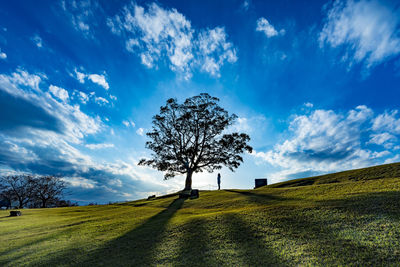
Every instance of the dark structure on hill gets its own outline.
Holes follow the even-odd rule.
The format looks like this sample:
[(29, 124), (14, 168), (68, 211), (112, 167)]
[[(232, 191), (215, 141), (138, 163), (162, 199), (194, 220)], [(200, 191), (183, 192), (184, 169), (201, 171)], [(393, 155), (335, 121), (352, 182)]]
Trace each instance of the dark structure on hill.
[(267, 183), (267, 178), (258, 178), (256, 179), (255, 180), (255, 185), (254, 189), (264, 186), (265, 186), (269, 183)]

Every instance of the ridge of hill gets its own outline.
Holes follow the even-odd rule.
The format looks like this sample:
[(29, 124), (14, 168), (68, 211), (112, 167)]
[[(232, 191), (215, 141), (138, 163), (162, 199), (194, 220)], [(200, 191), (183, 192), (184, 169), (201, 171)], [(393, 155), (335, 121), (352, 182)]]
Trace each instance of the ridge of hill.
[(295, 179), (283, 182), (268, 185), (268, 187), (273, 188), (292, 187), (299, 186), (335, 183), (342, 182), (357, 181), (378, 179), (387, 178), (393, 178), (400, 177), (400, 163), (392, 163), (390, 164), (380, 165), (364, 168), (350, 170), (316, 176), (304, 178)]
[(201, 191), (198, 199), (178, 199), (175, 194), (160, 197), (153, 200), (141, 200), (117, 204), (49, 209), (23, 209), (21, 217), (8, 217), (8, 211), (0, 211), (0, 266), (153, 266), (157, 265), (178, 266), (280, 266), (307, 265), (320, 266), (345, 265), (378, 266), (397, 265), (400, 260), (400, 179), (398, 173), (400, 163), (391, 164), (321, 176), (295, 180), (296, 181), (313, 180), (313, 185), (297, 186), (291, 181), (250, 190), (239, 190)]

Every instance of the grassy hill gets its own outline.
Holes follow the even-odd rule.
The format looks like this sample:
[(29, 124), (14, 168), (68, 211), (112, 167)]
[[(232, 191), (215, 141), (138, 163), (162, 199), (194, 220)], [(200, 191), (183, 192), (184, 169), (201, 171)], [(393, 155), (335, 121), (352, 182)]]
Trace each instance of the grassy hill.
[(74, 266), (135, 266), (148, 265), (251, 266), (269, 265), (280, 266), (309, 265), (397, 265), (400, 260), (400, 163), (369, 168), (285, 182), (253, 190), (200, 191), (200, 199), (180, 200), (174, 195), (149, 201), (143, 200), (114, 205), (24, 210), (22, 217), (7, 217), (9, 211), (0, 211), (0, 265), (19, 266), (23, 265)]

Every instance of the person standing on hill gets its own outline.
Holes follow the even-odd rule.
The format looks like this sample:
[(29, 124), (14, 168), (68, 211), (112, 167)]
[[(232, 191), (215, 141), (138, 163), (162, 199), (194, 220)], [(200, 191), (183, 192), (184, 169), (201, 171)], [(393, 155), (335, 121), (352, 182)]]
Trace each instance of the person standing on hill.
[(221, 176), (219, 172), (217, 176), (218, 190), (220, 190), (221, 178)]

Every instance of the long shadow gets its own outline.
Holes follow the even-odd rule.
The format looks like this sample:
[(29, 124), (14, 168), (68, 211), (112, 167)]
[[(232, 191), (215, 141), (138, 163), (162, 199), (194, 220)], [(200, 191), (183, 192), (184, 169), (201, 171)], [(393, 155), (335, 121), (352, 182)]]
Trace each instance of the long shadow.
[(229, 189), (230, 190), (226, 189), (224, 191), (240, 194), (245, 196), (249, 198), (248, 199), (259, 204), (266, 204), (269, 202), (274, 201), (291, 200), (288, 198), (286, 198), (279, 196), (268, 194), (261, 194), (254, 192), (244, 191)]
[(186, 224), (182, 230), (182, 237), (179, 243), (179, 249), (177, 259), (180, 265), (185, 266), (219, 266), (224, 265), (224, 259), (216, 259), (214, 252), (217, 248), (213, 246), (213, 242), (207, 229), (210, 224), (210, 222), (204, 219), (195, 219)]
[(88, 251), (86, 255), (84, 251), (78, 251), (72, 248), (64, 254), (58, 254), (58, 257), (40, 262), (36, 264), (50, 266), (55, 266), (63, 262), (64, 265), (77, 266), (96, 266), (100, 265), (107, 266), (146, 266), (155, 265), (157, 258), (157, 245), (162, 241), (165, 230), (169, 221), (173, 216), (181, 207), (184, 203), (184, 199), (175, 199), (166, 209), (155, 215), (139, 226), (120, 237), (110, 241), (100, 248), (92, 252)]
[(387, 216), (391, 218), (400, 218), (400, 191), (389, 191), (387, 192), (382, 192), (361, 194), (353, 196), (348, 198), (331, 200), (325, 201), (320, 201), (319, 204), (329, 207), (360, 215)]
[(227, 230), (228, 238), (235, 243), (237, 248), (236, 255), (243, 263), (239, 265), (243, 264), (247, 266), (290, 266), (281, 257), (277, 255), (275, 251), (271, 248), (269, 244), (263, 240), (262, 236), (247, 223), (237, 215), (233, 214), (225, 214), (223, 222), (224, 226)]

